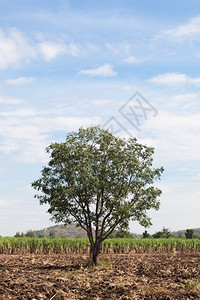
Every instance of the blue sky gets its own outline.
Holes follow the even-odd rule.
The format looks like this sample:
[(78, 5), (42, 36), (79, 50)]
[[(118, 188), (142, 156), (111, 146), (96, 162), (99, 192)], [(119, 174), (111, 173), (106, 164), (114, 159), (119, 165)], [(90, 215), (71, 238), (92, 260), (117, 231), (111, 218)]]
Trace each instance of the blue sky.
[[(68, 132), (94, 124), (110, 124), (120, 126), (119, 136), (135, 136), (142, 143), (155, 147), (155, 166), (164, 166), (165, 172), (157, 184), (163, 191), (160, 211), (150, 213), (153, 224), (149, 232), (155, 232), (164, 226), (172, 230), (199, 227), (200, 193), (199, 187), (200, 175), (200, 141), (199, 137), (200, 127), (200, 74), (200, 4), (198, 0), (160, 1), (102, 1), (20, 0), (6, 1), (0, 0), (0, 154), (1, 163), (0, 168), (0, 235), (14, 235), (16, 231), (23, 231), (42, 228), (52, 225), (46, 212), (47, 207), (41, 206), (34, 197), (34, 191), (29, 184), (39, 177), (41, 169), (49, 161), (44, 149), (52, 142), (62, 142)], [(141, 109), (137, 111), (138, 121), (127, 110), (142, 103), (146, 108), (146, 114)], [(136, 223), (130, 223), (131, 232), (141, 233), (145, 230)], [(139, 94), (127, 102), (137, 91)]]

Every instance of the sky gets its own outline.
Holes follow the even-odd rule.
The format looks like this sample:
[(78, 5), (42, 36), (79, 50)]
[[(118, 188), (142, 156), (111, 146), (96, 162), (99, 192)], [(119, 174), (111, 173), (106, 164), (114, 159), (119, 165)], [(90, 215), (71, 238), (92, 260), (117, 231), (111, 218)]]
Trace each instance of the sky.
[[(98, 124), (117, 135), (127, 137), (136, 137), (140, 143), (155, 147), (154, 167), (163, 166), (165, 170), (160, 181), (155, 183), (162, 191), (160, 211), (149, 211), (153, 225), (148, 230), (151, 234), (165, 227), (174, 230), (200, 227), (199, 215), (200, 211), (200, 95), (200, 2), (196, 0), (159, 1), (155, 0), (114, 0), (107, 1), (85, 0), (0, 0), (0, 162), (0, 236), (13, 236), (17, 231), (38, 230), (53, 225), (47, 212), (48, 206), (40, 206), (38, 200), (34, 198), (35, 191), (31, 186), (31, 182), (38, 179), (43, 166), (47, 164), (49, 158), (44, 149), (53, 142), (64, 142), (67, 133), (78, 130), (81, 126), (85, 127)], [(145, 229), (136, 222), (130, 222), (130, 231), (141, 234)]]

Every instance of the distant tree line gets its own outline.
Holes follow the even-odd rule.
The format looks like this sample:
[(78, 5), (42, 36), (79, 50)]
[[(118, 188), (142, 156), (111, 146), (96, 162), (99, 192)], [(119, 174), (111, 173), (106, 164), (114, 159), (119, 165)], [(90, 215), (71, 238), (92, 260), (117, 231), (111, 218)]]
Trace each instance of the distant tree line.
[(181, 233), (177, 236), (173, 235), (170, 231), (170, 230), (164, 227), (162, 230), (163, 231), (159, 231), (151, 235), (145, 230), (142, 237), (145, 238), (170, 238), (175, 237), (180, 238), (193, 239), (195, 238), (200, 239), (200, 235), (195, 233), (193, 229), (186, 229), (185, 234)]
[[(29, 230), (25, 233), (21, 232), (22, 233), (18, 232), (15, 232), (17, 233), (13, 236), (16, 237), (31, 237), (29, 238), (37, 237), (36, 233), (34, 232), (36, 231), (30, 230)], [(50, 231), (49, 235), (47, 236), (51, 238), (56, 238), (56, 233), (54, 231)], [(40, 233), (39, 238), (43, 238), (44, 236), (45, 235), (41, 234)]]
[[(158, 231), (151, 235), (152, 234), (149, 234), (147, 230), (144, 231), (142, 235), (142, 238), (171, 238), (175, 237), (185, 239), (193, 239), (195, 238), (200, 239), (200, 234), (195, 234), (194, 230), (192, 229), (186, 229), (185, 234), (181, 233), (177, 236), (173, 235), (169, 229), (164, 227), (163, 228), (161, 231)], [(15, 232), (17, 233), (13, 236), (16, 237), (31, 237), (29, 238), (37, 237), (41, 238), (45, 237), (56, 238), (56, 232), (51, 230), (48, 236), (43, 236), (45, 235), (41, 234), (38, 236), (36, 234), (33, 230), (29, 230), (25, 233), (21, 232)], [(128, 230), (124, 230), (120, 229), (115, 231), (111, 234), (110, 238), (135, 238), (134, 234), (133, 234)], [(67, 237), (63, 236), (61, 237), (65, 237), (66, 238)]]

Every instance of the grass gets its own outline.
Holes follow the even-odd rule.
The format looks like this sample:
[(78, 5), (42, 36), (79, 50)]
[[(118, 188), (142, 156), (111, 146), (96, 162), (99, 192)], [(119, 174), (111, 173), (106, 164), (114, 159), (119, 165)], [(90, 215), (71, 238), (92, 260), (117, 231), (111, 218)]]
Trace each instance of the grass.
[(191, 279), (193, 280), (189, 280), (186, 284), (186, 290), (191, 292), (191, 291), (195, 292), (199, 292), (200, 290), (200, 281), (195, 279)]

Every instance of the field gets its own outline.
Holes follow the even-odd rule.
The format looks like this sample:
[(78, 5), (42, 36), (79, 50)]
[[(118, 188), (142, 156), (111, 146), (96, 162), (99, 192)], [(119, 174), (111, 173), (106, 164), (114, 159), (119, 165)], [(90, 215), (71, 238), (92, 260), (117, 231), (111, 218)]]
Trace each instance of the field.
[[(76, 253), (81, 254), (89, 254), (89, 243), (88, 239), (84, 238), (24, 238), (26, 237), (18, 238), (9, 238), (0, 238), (0, 254), (28, 254), (26, 253), (35, 254), (72, 254)], [(138, 239), (114, 238), (105, 240), (102, 245), (102, 253), (107, 254), (111, 254), (116, 253), (120, 254), (127, 253), (146, 253), (154, 251), (159, 252), (177, 251), (186, 252), (193, 252), (200, 251), (200, 239), (182, 239), (178, 238), (162, 239)]]
[[(193, 240), (189, 241), (183, 240), (141, 240), (137, 239), (129, 240), (108, 240), (106, 245), (103, 246), (99, 267), (94, 267), (88, 264), (88, 252), (87, 240), (67, 240), (68, 248), (58, 244), (65, 239), (46, 239), (46, 245), (43, 239), (43, 246), (35, 246), (35, 239), (24, 239), (22, 244), (22, 239), (10, 239), (2, 238), (0, 241), (0, 249), (1, 253), (0, 258), (0, 300), (15, 299), (21, 300), (26, 299), (38, 300), (41, 299), (57, 300), (66, 299), (97, 299), (131, 299), (200, 299), (200, 260), (199, 241)], [(11, 244), (15, 242), (15, 247)]]

